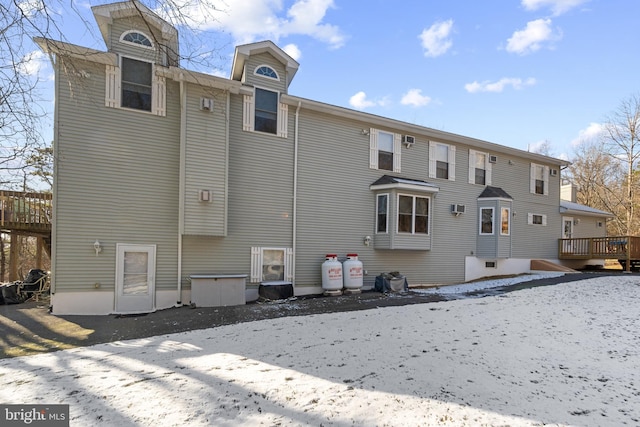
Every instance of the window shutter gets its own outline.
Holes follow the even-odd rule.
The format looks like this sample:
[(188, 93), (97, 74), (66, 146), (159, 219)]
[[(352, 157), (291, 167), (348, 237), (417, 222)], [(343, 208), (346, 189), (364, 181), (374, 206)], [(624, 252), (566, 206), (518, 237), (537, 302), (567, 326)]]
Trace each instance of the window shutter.
[(486, 185), (491, 186), (492, 184), (492, 162), (491, 164), (489, 160), (489, 156), (488, 152), (485, 158), (485, 181)]
[(165, 77), (154, 75), (152, 85), (152, 104), (153, 102), (152, 111), (153, 113), (159, 116), (166, 116), (166, 81)]
[(377, 139), (378, 133), (377, 129), (370, 128), (370, 169), (378, 169), (378, 143)]
[(400, 134), (394, 134), (394, 141), (393, 164), (393, 171), (398, 173), (401, 172), (401, 152), (402, 142), (401, 138), (402, 138)]
[(279, 103), (278, 120), (278, 127), (277, 132), (278, 136), (283, 138), (287, 138), (288, 130), (288, 105), (283, 103)]
[(243, 131), (254, 131), (255, 115), (255, 101), (253, 95), (244, 95), (243, 110)]
[(120, 68), (115, 66), (110, 65), (106, 65), (105, 100), (105, 106), (113, 108), (116, 108), (120, 106)]
[(250, 279), (251, 283), (261, 282), (262, 278), (262, 252), (260, 247), (251, 247), (251, 275)]
[(456, 147), (450, 144), (448, 152), (449, 174), (449, 180), (451, 181), (455, 181), (455, 165), (456, 151)]
[(543, 215), (542, 216), (542, 224), (543, 226), (547, 226), (547, 215), (545, 214)]
[(285, 251), (285, 280), (289, 281), (293, 281), (294, 279), (294, 266), (293, 249), (291, 248), (286, 248)]
[(532, 213), (528, 213), (528, 217), (527, 221), (528, 225), (533, 225), (533, 215)]
[(549, 193), (549, 176), (550, 172), (549, 169), (551, 169), (547, 166), (544, 166), (543, 178), (544, 182), (544, 195), (548, 195)]
[(535, 171), (536, 165), (532, 163), (531, 162), (530, 169), (530, 193), (535, 194), (535, 175), (536, 169)]
[(475, 175), (476, 155), (476, 151), (470, 149), (469, 152), (469, 167), (468, 180), (469, 184), (475, 184)]
[(429, 178), (436, 178), (436, 143), (430, 140), (429, 145)]

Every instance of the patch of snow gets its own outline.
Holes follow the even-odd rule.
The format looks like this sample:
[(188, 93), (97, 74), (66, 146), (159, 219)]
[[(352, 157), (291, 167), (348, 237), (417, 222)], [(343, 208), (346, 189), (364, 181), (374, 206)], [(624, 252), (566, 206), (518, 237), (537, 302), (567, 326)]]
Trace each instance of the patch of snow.
[(481, 290), (497, 288), (540, 279), (560, 277), (566, 274), (562, 272), (549, 272), (545, 273), (540, 273), (521, 275), (512, 277), (489, 280), (485, 280), (461, 284), (447, 285), (425, 289), (411, 289), (413, 292), (429, 294), (452, 295), (458, 295)]

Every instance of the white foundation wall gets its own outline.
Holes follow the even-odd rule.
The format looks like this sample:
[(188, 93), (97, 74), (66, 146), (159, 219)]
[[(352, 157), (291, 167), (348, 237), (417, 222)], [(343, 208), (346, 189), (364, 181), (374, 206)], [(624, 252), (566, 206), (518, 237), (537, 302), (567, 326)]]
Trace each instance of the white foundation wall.
[[(51, 295), (51, 300), (52, 314), (57, 315), (107, 315), (115, 313), (115, 293), (111, 291), (97, 291), (93, 293), (85, 292), (58, 292)], [(177, 300), (177, 290), (165, 290), (156, 292), (155, 310), (167, 309), (176, 306)], [(182, 301), (188, 301), (189, 291), (183, 291), (183, 297), (186, 295), (187, 299)]]
[[(530, 272), (531, 259), (517, 259), (513, 258), (503, 259), (482, 259), (468, 255), (465, 259), (465, 282), (476, 280), (485, 277), (510, 275), (527, 273)], [(486, 262), (494, 262), (496, 267), (486, 267)]]

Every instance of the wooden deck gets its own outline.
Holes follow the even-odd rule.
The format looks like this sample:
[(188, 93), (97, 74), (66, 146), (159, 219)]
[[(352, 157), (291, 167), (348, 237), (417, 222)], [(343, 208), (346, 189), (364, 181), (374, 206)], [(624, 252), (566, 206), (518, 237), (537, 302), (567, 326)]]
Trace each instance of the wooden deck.
[(606, 236), (608, 237), (559, 239), (558, 246), (559, 259), (570, 260), (605, 259), (615, 259), (621, 262), (627, 271), (634, 265), (640, 265), (640, 237), (634, 236)]
[(0, 229), (4, 232), (13, 232), (21, 234), (49, 236), (51, 232), (52, 193), (37, 193), (23, 192), (0, 190)]

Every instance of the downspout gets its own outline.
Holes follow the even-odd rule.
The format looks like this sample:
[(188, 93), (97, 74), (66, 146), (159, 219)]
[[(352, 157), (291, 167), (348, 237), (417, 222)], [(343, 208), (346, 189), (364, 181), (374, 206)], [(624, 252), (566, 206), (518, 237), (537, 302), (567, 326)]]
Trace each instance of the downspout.
[(295, 116), (294, 146), (294, 170), (293, 193), (293, 207), (292, 218), (293, 222), (292, 227), (292, 263), (291, 270), (293, 274), (292, 285), (295, 290), (295, 282), (296, 272), (295, 265), (297, 241), (297, 209), (298, 175), (298, 158), (299, 136), (299, 112), (301, 108), (301, 101), (299, 101), (296, 109)]
[(176, 307), (182, 306), (181, 295), (182, 297), (182, 260), (183, 242), (184, 220), (184, 196), (185, 178), (186, 148), (186, 90), (184, 80), (184, 76), (181, 72), (179, 75), (180, 89), (180, 105), (181, 109), (180, 114), (180, 157), (179, 180), (179, 195), (178, 206), (179, 206), (177, 246), (177, 298)]

